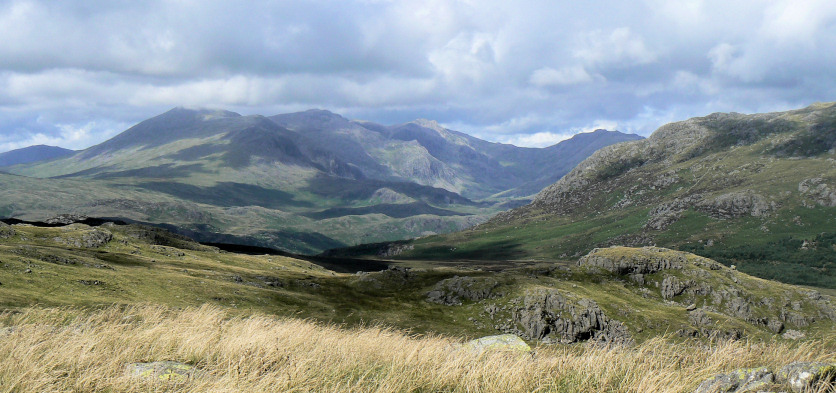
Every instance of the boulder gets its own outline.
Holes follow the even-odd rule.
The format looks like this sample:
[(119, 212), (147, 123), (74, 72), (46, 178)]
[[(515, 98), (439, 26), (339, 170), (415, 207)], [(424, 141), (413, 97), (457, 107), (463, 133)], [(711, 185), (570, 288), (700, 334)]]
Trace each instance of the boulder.
[(836, 383), (836, 363), (812, 362), (794, 362), (780, 369), (778, 373), (779, 380), (789, 385), (794, 392), (805, 392), (823, 385)]
[(774, 382), (775, 378), (774, 374), (765, 367), (760, 368), (746, 369), (741, 369), (725, 374), (719, 374), (706, 380), (700, 384), (694, 393), (732, 393), (755, 392), (760, 390), (758, 389)]
[(183, 382), (190, 380), (196, 377), (197, 369), (193, 366), (179, 362), (169, 361), (157, 361), (159, 362), (139, 363), (132, 363), (127, 366), (127, 372), (130, 376), (147, 379), (155, 379), (168, 381)]
[(497, 350), (519, 352), (531, 352), (531, 347), (519, 337), (512, 334), (503, 334), (501, 335), (488, 336), (473, 340), (472, 340), (464, 344), (464, 348), (480, 352), (488, 350)]
[(783, 338), (793, 340), (797, 340), (806, 337), (806, 333), (797, 330), (791, 329), (787, 329), (782, 335)]

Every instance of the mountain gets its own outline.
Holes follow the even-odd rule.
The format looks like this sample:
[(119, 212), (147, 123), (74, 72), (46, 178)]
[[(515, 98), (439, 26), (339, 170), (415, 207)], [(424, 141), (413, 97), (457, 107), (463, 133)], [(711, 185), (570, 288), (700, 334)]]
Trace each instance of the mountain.
[[(564, 260), (582, 255), (595, 248), (615, 245), (638, 246), (655, 245), (685, 250), (713, 258), (751, 274), (792, 283), (835, 288), (836, 284), (836, 109), (835, 103), (824, 103), (793, 111), (761, 114), (718, 113), (665, 125), (646, 139), (609, 146), (597, 151), (557, 182), (536, 195), (531, 204), (499, 214), (483, 224), (459, 233), (419, 239), (407, 244), (385, 245), (386, 250), (403, 251), (399, 258), (440, 259)], [(367, 245), (362, 252), (380, 249)]]
[(59, 147), (43, 145), (36, 145), (1, 153), (0, 154), (0, 167), (24, 164), (61, 158), (74, 154), (75, 151)]
[[(38, 182), (11, 176), (0, 177), (0, 182), (16, 192), (6, 192), (0, 213), (33, 220), (67, 212), (102, 217), (118, 217), (140, 222), (170, 224), (202, 240), (227, 240), (303, 252), (317, 252), (328, 248), (378, 241), (401, 239), (460, 230), (479, 223), (498, 212), (527, 202), (531, 195), (565, 173), (598, 147), (641, 137), (606, 131), (582, 134), (549, 148), (537, 149), (488, 142), (442, 127), (433, 121), (421, 120), (390, 126), (350, 120), (332, 112), (316, 110), (267, 117), (258, 115), (243, 116), (230, 111), (177, 108), (139, 123), (111, 139), (62, 159), (13, 167), (12, 173), (42, 180)], [(19, 190), (37, 187), (38, 201), (27, 200)]]

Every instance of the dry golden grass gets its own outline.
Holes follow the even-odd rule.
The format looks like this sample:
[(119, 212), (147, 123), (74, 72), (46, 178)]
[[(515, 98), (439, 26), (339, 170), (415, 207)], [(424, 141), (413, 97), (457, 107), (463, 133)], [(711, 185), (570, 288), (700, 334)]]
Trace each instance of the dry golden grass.
[[(663, 339), (653, 339), (633, 348), (604, 348), (581, 345), (537, 347), (535, 356), (501, 353), (474, 353), (456, 348), (457, 340), (440, 337), (418, 337), (382, 327), (343, 328), (299, 320), (257, 315), (247, 317), (235, 316), (222, 309), (208, 306), (178, 310), (151, 305), (130, 307), (111, 307), (96, 311), (74, 309), (34, 308), (0, 316), (1, 323), (14, 328), (0, 332), (0, 392), (457, 392), (689, 392), (710, 375), (743, 367), (766, 366), (776, 368), (795, 360), (833, 360), (836, 336), (804, 343), (769, 342), (765, 343), (719, 342), (709, 345), (677, 345)], [(128, 362), (171, 360), (193, 364), (204, 372), (189, 382), (142, 380), (126, 374)]]

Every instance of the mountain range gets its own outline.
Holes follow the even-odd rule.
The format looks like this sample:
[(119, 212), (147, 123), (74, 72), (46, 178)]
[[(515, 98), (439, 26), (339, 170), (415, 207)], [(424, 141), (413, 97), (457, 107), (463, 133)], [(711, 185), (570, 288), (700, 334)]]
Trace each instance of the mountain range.
[(176, 108), (138, 124), (100, 144), (59, 159), (4, 167), (4, 171), (21, 176), (3, 176), (0, 180), (6, 187), (0, 216), (41, 220), (58, 213), (74, 213), (170, 225), (202, 240), (220, 240), (280, 248), (306, 253), (353, 244), (399, 239), (458, 230), (477, 224), (500, 211), (529, 202), (529, 197), (558, 179), (597, 149), (618, 142), (641, 139), (637, 136), (604, 130), (579, 135), (548, 148), (524, 148), (486, 141), (442, 127), (434, 121), (422, 120), (391, 126), (352, 120), (322, 109), (274, 116), (245, 116), (229, 111)]
[(656, 245), (693, 252), (732, 265), (750, 274), (791, 283), (836, 288), (836, 148), (836, 103), (822, 103), (798, 110), (760, 114), (718, 113), (664, 125), (646, 139), (618, 144), (600, 149), (555, 183), (537, 194), (530, 204), (498, 214), (485, 223), (458, 233), (332, 252), (336, 254), (379, 254), (398, 258), (428, 260), (524, 260), (545, 261), (572, 260), (598, 247)]

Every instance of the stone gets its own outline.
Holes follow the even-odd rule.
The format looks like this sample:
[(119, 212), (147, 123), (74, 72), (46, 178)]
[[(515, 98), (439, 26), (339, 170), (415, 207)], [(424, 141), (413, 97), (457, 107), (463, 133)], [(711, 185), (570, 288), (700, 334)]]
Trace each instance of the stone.
[(707, 326), (712, 324), (712, 320), (708, 316), (705, 311), (701, 309), (697, 309), (689, 313), (689, 322), (694, 325), (699, 326)]
[(127, 372), (130, 376), (146, 379), (155, 379), (167, 381), (184, 382), (191, 380), (197, 376), (197, 369), (193, 366), (179, 362), (169, 361), (157, 361), (159, 362), (139, 363), (132, 363), (127, 366)]
[(763, 387), (775, 381), (775, 375), (765, 367), (760, 368), (746, 369), (739, 369), (727, 374), (719, 374), (702, 382), (693, 393), (733, 393), (756, 392), (758, 388)]
[(783, 322), (776, 318), (770, 318), (767, 323), (767, 327), (775, 334), (779, 334), (784, 330), (784, 326)]
[(787, 329), (782, 335), (782, 337), (786, 339), (797, 340), (806, 337), (806, 334), (800, 331), (792, 329)]
[(480, 352), (488, 350), (496, 350), (518, 352), (531, 352), (531, 348), (526, 342), (516, 335), (510, 334), (503, 334), (501, 335), (488, 336), (473, 340), (472, 340), (464, 344), (464, 348)]
[(778, 373), (778, 380), (791, 386), (793, 392), (799, 393), (808, 391), (811, 389), (815, 390), (817, 386), (836, 382), (836, 363), (812, 362), (794, 362), (780, 369)]

